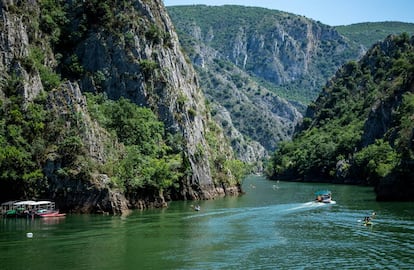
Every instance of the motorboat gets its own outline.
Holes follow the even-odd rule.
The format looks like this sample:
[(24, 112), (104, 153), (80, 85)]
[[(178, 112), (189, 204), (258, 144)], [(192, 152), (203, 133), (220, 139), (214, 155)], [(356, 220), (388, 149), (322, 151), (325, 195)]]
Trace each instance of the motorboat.
[(48, 213), (40, 214), (39, 216), (42, 218), (50, 218), (65, 217), (66, 215), (65, 213), (53, 212), (52, 213)]
[(64, 217), (67, 215), (64, 213), (60, 213), (59, 210), (46, 210), (42, 209), (38, 211), (37, 211), (36, 215), (39, 217), (43, 218), (58, 217)]
[(336, 202), (332, 200), (332, 195), (331, 191), (327, 190), (322, 190), (315, 192), (315, 197), (316, 195), (315, 201), (321, 203), (328, 203), (332, 204), (336, 203)]

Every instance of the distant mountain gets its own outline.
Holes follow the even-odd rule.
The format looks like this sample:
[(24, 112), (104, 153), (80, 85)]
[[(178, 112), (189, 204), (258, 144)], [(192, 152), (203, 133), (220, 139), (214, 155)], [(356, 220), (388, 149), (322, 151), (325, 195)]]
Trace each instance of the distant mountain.
[(285, 178), (308, 181), (325, 179), (329, 181), (344, 183), (358, 183), (376, 186), (378, 199), (383, 200), (393, 199), (408, 200), (414, 198), (414, 82), (414, 37), (410, 38), (407, 33), (397, 36), (390, 36), (382, 42), (375, 44), (359, 62), (352, 61), (343, 66), (326, 85), (316, 101), (309, 105), (306, 116), (303, 122), (302, 131), (295, 135), (294, 141), (283, 144), (272, 158), (272, 165), (268, 173), (275, 179)]
[(388, 35), (393, 34), (400, 34), (405, 32), (410, 35), (414, 34), (414, 23), (392, 22), (367, 22), (365, 23), (361, 23), (342, 26), (336, 26), (335, 29), (340, 33), (356, 43), (361, 44), (367, 49), (368, 49), (376, 43), (385, 39)]
[(193, 61), (199, 64), (205, 52), (197, 52), (196, 47), (201, 44), (218, 52), (213, 56), (219, 59), (229, 61), (252, 76), (268, 84), (271, 89), (281, 96), (291, 100), (298, 100), (307, 103), (315, 98), (326, 79), (333, 75), (337, 68), (346, 61), (360, 56), (359, 45), (352, 42), (340, 35), (334, 28), (301, 16), (275, 10), (260, 8), (227, 5), (217, 6), (191, 5), (193, 6), (182, 6), (168, 7), (168, 11), (179, 34), (180, 41), (184, 44)]
[[(227, 112), (232, 122), (224, 121), (224, 128), (228, 127), (227, 134), (239, 134), (231, 139), (239, 154), (245, 161), (254, 157), (241, 149), (252, 149), (251, 143), (257, 142), (268, 151), (273, 152), (281, 141), (290, 140), (295, 126), (301, 119), (300, 112), (304, 112), (307, 104), (316, 98), (327, 79), (331, 77), (340, 66), (349, 60), (359, 58), (362, 52), (360, 45), (344, 37), (333, 28), (301, 16), (279, 11), (260, 8), (236, 6), (215, 6), (193, 5), (185, 6), (168, 7), (168, 11), (178, 33), (180, 41), (195, 66), (200, 79), (200, 84), (210, 102), (221, 108), (216, 112)], [(255, 157), (260, 158), (261, 152)], [(233, 131), (238, 129), (239, 133)]]

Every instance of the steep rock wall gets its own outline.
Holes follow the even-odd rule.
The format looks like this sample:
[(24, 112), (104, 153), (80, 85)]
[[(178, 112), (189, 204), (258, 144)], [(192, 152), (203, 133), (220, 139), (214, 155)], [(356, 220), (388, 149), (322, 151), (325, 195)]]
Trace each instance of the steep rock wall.
[[(79, 32), (67, 30), (67, 35), (62, 44), (52, 40), (51, 34), (44, 33), (38, 26), (41, 10), (38, 1), (8, 1), (4, 0), (0, 2), (1, 22), (0, 46), (1, 52), (0, 59), (1, 99), (7, 98), (4, 91), (5, 82), (17, 74), (21, 84), (18, 89), (27, 105), (40, 95), (46, 94), (46, 104), (48, 111), (52, 116), (46, 128), (53, 129), (54, 134), (47, 134), (53, 140), (45, 151), (45, 158), (39, 162), (47, 179), (47, 194), (64, 210), (79, 212), (98, 212), (121, 213), (130, 208), (143, 208), (153, 206), (165, 206), (165, 199), (162, 194), (143, 194), (135, 198), (125, 198), (123, 191), (114, 187), (106, 174), (102, 173), (100, 168), (107, 160), (109, 154), (107, 145), (111, 145), (115, 148), (123, 148), (90, 117), (82, 91), (104, 92), (112, 99), (127, 98), (139, 105), (150, 107), (165, 124), (168, 131), (181, 134), (183, 138), (183, 156), (188, 162), (191, 173), (180, 184), (180, 193), (175, 199), (207, 199), (226, 194), (238, 194), (240, 187), (213, 181), (210, 162), (211, 158), (210, 148), (205, 137), (209, 130), (208, 123), (212, 120), (206, 108), (204, 97), (200, 90), (194, 70), (182, 52), (170, 20), (164, 9), (162, 1), (141, 1), (123, 2), (124, 6), (116, 6), (120, 10), (111, 10), (121, 26), (107, 25), (102, 26), (96, 23), (97, 18), (87, 18), (90, 27)], [(56, 145), (63, 142), (67, 135), (81, 138), (79, 152), (74, 160), (67, 161), (65, 152), (59, 152)], [(69, 25), (76, 28), (83, 20), (76, 17), (84, 1), (67, 1), (74, 6), (67, 15), (70, 21)], [(58, 85), (45, 85), (39, 67), (39, 63), (44, 67), (43, 74), (55, 76), (59, 71), (66, 79)], [(85, 72), (80, 75), (64, 69), (58, 62), (68, 65), (80, 64)], [(225, 158), (233, 158), (232, 154), (224, 136), (218, 136)], [(33, 59), (33, 48), (42, 50), (42, 59)], [(74, 44), (70, 44), (70, 36), (80, 35)], [(69, 172), (66, 165), (70, 162), (73, 169)], [(230, 172), (225, 172), (229, 179), (233, 177)], [(76, 58), (78, 62), (67, 63)], [(61, 130), (56, 129), (56, 125), (61, 126)], [(61, 50), (55, 51), (59, 45)]]
[[(23, 102), (29, 104), (40, 94), (45, 92), (38, 70), (27, 64), (30, 58), (32, 40), (35, 36), (39, 37), (43, 34), (34, 28), (35, 20), (31, 21), (27, 14), (31, 14), (35, 18), (41, 13), (36, 1), (1, 1), (0, 5), (1, 25), (2, 29), (0, 37), (0, 76), (2, 84), (1, 91), (5, 86), (5, 82), (14, 76), (18, 77), (21, 82), (17, 91), (23, 98)], [(128, 208), (126, 200), (121, 193), (112, 190), (103, 179), (107, 179), (106, 174), (92, 179), (88, 176), (80, 177), (78, 181), (73, 181), (73, 178), (66, 178), (56, 175), (57, 171), (62, 168), (62, 158), (54, 149), (48, 149), (47, 159), (43, 163), (43, 171), (49, 182), (49, 198), (55, 200), (61, 210), (81, 212), (103, 212), (120, 213)], [(81, 93), (76, 83), (64, 83), (57, 89), (48, 93), (47, 104), (50, 113), (57, 119), (69, 119), (77, 115), (84, 131), (81, 135), (83, 143), (87, 152), (87, 157), (102, 165), (106, 160), (106, 150), (104, 145), (109, 139), (104, 131), (94, 122), (90, 118), (87, 110), (85, 97)], [(46, 57), (44, 61), (49, 63), (49, 67), (53, 68), (56, 63), (46, 36), (42, 45)], [(78, 129), (70, 125), (70, 121), (66, 121), (66, 129)], [(24, 10), (29, 13), (21, 13), (17, 10)], [(52, 144), (56, 142), (48, 142)]]
[[(110, 98), (116, 99), (120, 97), (125, 97), (140, 105), (151, 107), (166, 125), (168, 131), (182, 133), (186, 143), (185, 152), (192, 169), (192, 175), (183, 187), (182, 198), (200, 199), (211, 198), (218, 195), (212, 179), (209, 161), (209, 147), (205, 139), (207, 128), (206, 123), (209, 117), (205, 107), (205, 99), (199, 87), (194, 70), (185, 57), (181, 50), (176, 33), (161, 1), (153, 1), (149, 4), (145, 1), (133, 1), (129, 16), (136, 17), (138, 21), (123, 26), (122, 32), (115, 36), (111, 33), (100, 28), (93, 29), (87, 33), (83, 41), (78, 44), (74, 50), (83, 66), (87, 71), (80, 84), (82, 91), (102, 91), (107, 93)], [(99, 72), (106, 77), (99, 83), (93, 75)], [(154, 35), (149, 35), (150, 31), (154, 31)], [(198, 149), (205, 149), (201, 153)]]

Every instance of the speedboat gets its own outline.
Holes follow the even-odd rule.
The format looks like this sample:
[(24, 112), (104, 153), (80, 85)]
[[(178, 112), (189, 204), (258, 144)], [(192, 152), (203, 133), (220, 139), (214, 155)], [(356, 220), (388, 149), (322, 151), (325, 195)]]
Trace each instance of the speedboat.
[(332, 196), (331, 191), (327, 190), (322, 190), (315, 192), (316, 199), (315, 200), (316, 202), (323, 203), (336, 203), (336, 202), (332, 200)]

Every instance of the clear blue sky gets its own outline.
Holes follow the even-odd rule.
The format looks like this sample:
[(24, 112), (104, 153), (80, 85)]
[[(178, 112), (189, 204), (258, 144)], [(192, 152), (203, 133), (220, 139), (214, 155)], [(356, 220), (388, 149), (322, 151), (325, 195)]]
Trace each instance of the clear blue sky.
[(414, 23), (414, 0), (258, 0), (254, 1), (250, 0), (164, 0), (164, 6), (201, 4), (210, 5), (222, 5), (226, 4), (263, 7), (273, 9), (289, 12), (307, 17), (331, 26), (342, 25), (364, 22), (393, 21), (397, 21)]

